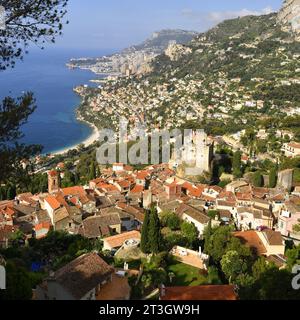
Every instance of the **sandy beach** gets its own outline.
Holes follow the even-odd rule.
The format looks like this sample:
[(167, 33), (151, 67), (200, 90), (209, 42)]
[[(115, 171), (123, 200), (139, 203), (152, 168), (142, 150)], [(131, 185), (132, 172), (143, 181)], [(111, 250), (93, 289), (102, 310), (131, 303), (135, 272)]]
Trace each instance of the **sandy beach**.
[(99, 131), (96, 126), (90, 123), (87, 124), (93, 128), (93, 131), (91, 135), (86, 139), (80, 143), (77, 144), (69, 147), (67, 147), (58, 151), (51, 153), (51, 155), (59, 155), (64, 154), (71, 150), (78, 148), (78, 146), (82, 144), (86, 147), (87, 147), (93, 144), (99, 137)]

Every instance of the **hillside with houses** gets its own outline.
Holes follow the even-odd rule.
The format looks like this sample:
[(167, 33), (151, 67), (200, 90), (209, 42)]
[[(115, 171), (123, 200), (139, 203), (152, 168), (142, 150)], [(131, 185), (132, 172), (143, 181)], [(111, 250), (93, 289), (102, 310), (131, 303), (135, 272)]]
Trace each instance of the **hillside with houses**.
[[(256, 286), (263, 287), (260, 276), (271, 271), (272, 277), (287, 277), (289, 268), (295, 263), (299, 246), (292, 249), (291, 243), (299, 244), (300, 190), (297, 186), (292, 192), (276, 188), (257, 187), (243, 179), (235, 180), (224, 187), (191, 182), (178, 178), (175, 171), (166, 164), (146, 167), (142, 170), (136, 170), (132, 167), (117, 162), (110, 168), (102, 170), (100, 175), (83, 186), (61, 187), (66, 171), (62, 164), (48, 173), (48, 192), (35, 194), (27, 193), (17, 194), (15, 199), (0, 202), (1, 224), (0, 231), (1, 253), (8, 264), (14, 264), (17, 257), (22, 256), (24, 272), (31, 280), (27, 297), (38, 299), (137, 299), (151, 295), (167, 299), (175, 296), (179, 298), (189, 285), (206, 287), (198, 293), (202, 298), (210, 297), (219, 284), (220, 299), (247, 298), (251, 291), (252, 298), (285, 298), (276, 291), (267, 291), (260, 296), (254, 295)], [(233, 261), (241, 263), (234, 269), (230, 266)], [(71, 274), (82, 273), (74, 282)], [(96, 277), (89, 283), (84, 280), (87, 276)], [(291, 291), (287, 297), (296, 298), (296, 292)], [(253, 273), (256, 268), (262, 268), (259, 275)], [(179, 285), (183, 287), (180, 291), (172, 290)], [(160, 292), (161, 285), (168, 287)]]
[[(82, 116), (100, 127), (105, 125), (117, 126), (119, 116), (124, 116), (133, 121), (139, 113), (148, 128), (167, 128), (180, 127), (194, 123), (209, 127), (214, 134), (236, 133), (240, 128), (271, 129), (261, 121), (276, 122), (277, 129), (287, 127), (286, 123), (282, 122), (283, 117), (299, 117), (299, 74), (300, 70), (299, 59), (299, 44), (293, 33), (283, 30), (276, 14), (262, 16), (250, 16), (226, 21), (207, 32), (196, 37), (188, 45), (173, 45), (163, 54), (155, 59), (151, 65), (151, 72), (141, 76), (132, 76), (109, 81), (101, 89), (77, 88), (78, 93), (85, 98), (79, 111)], [(298, 133), (297, 128), (292, 128), (293, 133)], [(227, 123), (220, 127), (219, 123)]]

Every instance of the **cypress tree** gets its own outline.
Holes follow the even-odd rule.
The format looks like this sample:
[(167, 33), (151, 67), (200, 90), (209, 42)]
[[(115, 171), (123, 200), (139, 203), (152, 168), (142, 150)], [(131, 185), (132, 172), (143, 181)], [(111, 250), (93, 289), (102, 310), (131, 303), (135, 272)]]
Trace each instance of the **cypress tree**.
[(7, 199), (9, 200), (13, 200), (15, 198), (16, 194), (16, 188), (12, 186), (9, 186), (7, 190)]
[(0, 201), (5, 200), (5, 196), (6, 197), (4, 193), (4, 189), (0, 184)]
[(147, 210), (145, 214), (144, 220), (142, 228), (141, 237), (141, 242), (140, 246), (143, 253), (148, 253), (150, 252), (149, 239), (149, 228), (150, 216), (150, 212)]
[(237, 151), (238, 152), (235, 152), (233, 156), (232, 165), (233, 175), (237, 178), (243, 177), (242, 176), (242, 172), (241, 167), (242, 167), (241, 156), (242, 155), (241, 152)]
[(89, 173), (89, 180), (92, 180), (96, 178), (96, 169), (94, 161), (93, 161), (90, 166)]
[(269, 186), (270, 188), (274, 188), (276, 187), (277, 179), (277, 172), (276, 168), (272, 168), (270, 171), (269, 176)]
[(76, 172), (74, 174), (74, 185), (78, 186), (77, 185), (79, 184), (80, 180), (79, 174)]
[(210, 239), (212, 235), (212, 220), (210, 219), (207, 227), (205, 231), (205, 237), (204, 250), (206, 253), (209, 245), (209, 243)]
[(101, 174), (100, 169), (98, 163), (96, 166), (96, 178), (100, 177)]
[(152, 207), (150, 215), (149, 228), (148, 234), (149, 238), (150, 249), (151, 253), (159, 253), (161, 247), (161, 243), (160, 222), (157, 212), (157, 210), (153, 207)]
[(252, 182), (255, 187), (262, 187), (264, 183), (262, 174), (258, 171), (257, 171), (253, 174), (252, 181)]

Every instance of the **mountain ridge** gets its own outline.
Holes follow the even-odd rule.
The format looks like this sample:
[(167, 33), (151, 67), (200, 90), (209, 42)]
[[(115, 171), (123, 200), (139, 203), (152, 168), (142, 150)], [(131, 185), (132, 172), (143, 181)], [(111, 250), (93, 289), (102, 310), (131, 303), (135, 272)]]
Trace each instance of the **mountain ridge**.
[[(289, 116), (300, 116), (300, 44), (291, 33), (283, 30), (276, 13), (259, 16), (249, 16), (225, 21), (206, 32), (200, 34), (189, 43), (184, 45), (185, 53), (172, 59), (164, 52), (151, 62), (151, 70), (147, 73), (125, 77), (109, 81), (100, 89), (81, 91), (84, 100), (80, 111), (99, 127), (112, 125), (117, 127), (119, 116), (134, 120), (137, 114), (142, 115), (149, 130), (155, 128), (163, 128), (170, 129), (175, 127), (204, 128), (208, 134), (219, 135), (235, 133), (242, 129), (262, 127), (287, 127), (283, 120)], [(96, 106), (94, 112), (87, 108), (91, 104)], [(291, 130), (298, 134), (297, 127), (293, 124)], [(96, 115), (101, 113), (101, 119)]]
[[(198, 35), (199, 33), (195, 31), (191, 31), (179, 29), (161, 29), (163, 30), (153, 32), (152, 35), (145, 40), (140, 44), (134, 45), (130, 47), (123, 50), (124, 51), (128, 50), (132, 48), (139, 50), (151, 47), (159, 47), (163, 50), (166, 49), (169, 44), (169, 41), (176, 41), (176, 43), (181, 44), (185, 44), (191, 41), (194, 37)], [(158, 41), (160, 40), (161, 42)]]
[(155, 57), (164, 52), (167, 48), (170, 42), (175, 42), (181, 44), (190, 42), (198, 33), (193, 31), (188, 31), (177, 29), (165, 29), (158, 32), (155, 32), (148, 38), (141, 43), (124, 49), (118, 53), (108, 56), (96, 58), (87, 58), (71, 59), (67, 66), (74, 68), (88, 69), (96, 73), (102, 73), (116, 75), (126, 74), (127, 72), (134, 73), (144, 72), (145, 67), (147, 70), (148, 63), (154, 59)]

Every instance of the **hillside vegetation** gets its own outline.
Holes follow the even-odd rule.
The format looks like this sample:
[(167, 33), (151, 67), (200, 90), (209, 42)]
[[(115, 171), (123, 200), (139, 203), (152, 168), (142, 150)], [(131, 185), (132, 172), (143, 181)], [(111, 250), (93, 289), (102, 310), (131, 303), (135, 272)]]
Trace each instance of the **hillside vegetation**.
[[(176, 127), (203, 128), (210, 134), (220, 135), (237, 132), (243, 129), (281, 129), (289, 128), (300, 139), (299, 125), (293, 125), (299, 122), (300, 96), (300, 46), (291, 33), (283, 32), (277, 18), (277, 13), (267, 15), (244, 17), (225, 21), (209, 31), (197, 35), (192, 41), (185, 45), (186, 51), (180, 46), (178, 50), (186, 53), (173, 60), (164, 53), (153, 60), (150, 72), (141, 76), (120, 79), (108, 82), (102, 89), (90, 90), (85, 94), (83, 89), (84, 102), (80, 110), (83, 115), (96, 124), (116, 126), (120, 115), (130, 119), (141, 113), (148, 127), (172, 128)], [(87, 107), (91, 105), (97, 105), (94, 111)], [(110, 110), (108, 115), (107, 110), (108, 104)]]

